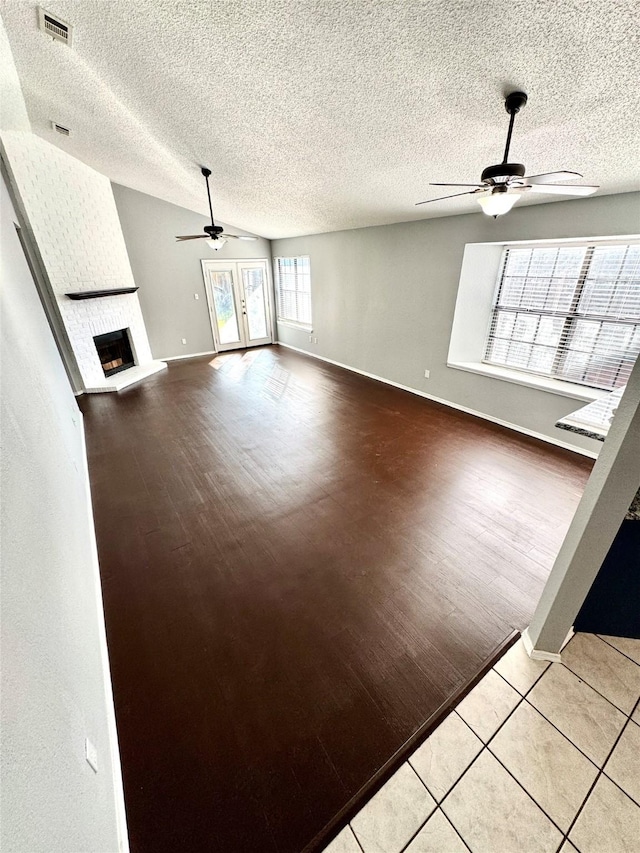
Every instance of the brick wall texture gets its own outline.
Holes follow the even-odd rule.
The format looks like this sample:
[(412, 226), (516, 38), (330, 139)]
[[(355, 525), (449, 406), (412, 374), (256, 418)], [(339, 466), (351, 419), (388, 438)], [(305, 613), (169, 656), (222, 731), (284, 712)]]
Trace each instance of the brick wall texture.
[(2, 133), (2, 141), (16, 186), (58, 304), (85, 387), (95, 387), (104, 384), (104, 375), (93, 340), (94, 335), (127, 328), (137, 364), (144, 365), (153, 360), (137, 293), (74, 302), (63, 294), (70, 292), (135, 286), (109, 179), (32, 133), (18, 131)]

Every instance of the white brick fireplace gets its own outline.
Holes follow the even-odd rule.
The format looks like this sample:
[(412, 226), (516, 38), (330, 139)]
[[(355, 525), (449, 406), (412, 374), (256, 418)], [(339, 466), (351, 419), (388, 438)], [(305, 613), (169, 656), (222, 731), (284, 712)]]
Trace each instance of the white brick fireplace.
[[(94, 341), (95, 336), (122, 329), (127, 329), (135, 360), (137, 366), (156, 365), (163, 363), (153, 362), (137, 294), (133, 293), (75, 301), (63, 296), (58, 303), (74, 354), (87, 391), (114, 390), (126, 386), (128, 377), (125, 372), (106, 379)], [(76, 290), (91, 289), (78, 286)], [(134, 374), (138, 377), (139, 371)]]
[[(135, 286), (109, 179), (42, 139), (29, 132), (8, 132), (1, 136), (13, 183), (41, 258), (48, 282), (55, 299), (85, 391), (114, 391), (166, 367), (165, 363), (153, 360), (137, 293), (119, 294), (74, 301), (66, 293), (131, 288)], [(136, 366), (109, 377), (105, 376), (94, 341), (96, 335), (127, 329)]]

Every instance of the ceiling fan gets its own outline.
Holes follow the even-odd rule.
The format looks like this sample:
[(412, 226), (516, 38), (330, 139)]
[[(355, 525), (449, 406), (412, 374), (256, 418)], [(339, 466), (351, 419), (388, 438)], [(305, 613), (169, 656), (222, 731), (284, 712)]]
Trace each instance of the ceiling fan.
[(259, 238), (252, 236), (236, 235), (225, 233), (223, 227), (215, 224), (213, 216), (211, 198), (209, 184), (209, 178), (211, 174), (211, 170), (205, 167), (201, 167), (201, 172), (206, 181), (208, 201), (211, 219), (211, 224), (204, 227), (204, 233), (196, 235), (176, 236), (176, 242), (197, 239), (208, 239), (207, 245), (216, 251), (220, 249), (224, 246), (228, 239), (236, 239), (248, 241), (254, 241)]
[(525, 176), (525, 166), (518, 163), (508, 163), (508, 157), (515, 116), (527, 104), (527, 94), (517, 91), (509, 94), (505, 99), (505, 107), (510, 116), (505, 150), (502, 163), (486, 167), (481, 174), (480, 183), (431, 183), (431, 186), (474, 187), (469, 191), (419, 202), (415, 206), (466, 195), (475, 195), (485, 214), (495, 217), (507, 213), (522, 196), (528, 193), (536, 193), (578, 196), (586, 196), (595, 192), (599, 186), (576, 185), (571, 186), (555, 183), (557, 181), (572, 180), (583, 176), (579, 173), (572, 171), (560, 171), (530, 176)]

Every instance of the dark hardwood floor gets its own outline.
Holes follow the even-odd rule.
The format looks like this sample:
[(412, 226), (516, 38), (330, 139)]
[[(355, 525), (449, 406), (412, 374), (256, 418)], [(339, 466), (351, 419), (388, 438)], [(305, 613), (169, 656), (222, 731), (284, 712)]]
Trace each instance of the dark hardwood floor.
[(526, 626), (593, 464), (584, 458), (370, 380), (277, 347), (170, 364), (169, 369), (121, 393), (83, 396), (93, 497), (132, 853), (223, 851), (227, 853), (299, 853), (434, 711), (468, 680), (512, 630)]

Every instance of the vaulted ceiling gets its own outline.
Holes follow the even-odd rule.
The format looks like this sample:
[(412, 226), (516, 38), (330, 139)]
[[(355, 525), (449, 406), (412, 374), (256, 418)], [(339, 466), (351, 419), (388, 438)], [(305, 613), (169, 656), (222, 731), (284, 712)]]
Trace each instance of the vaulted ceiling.
[[(640, 188), (638, 81), (640, 68), (636, 3), (632, 0), (326, 0), (104, 0), (45, 1), (45, 8), (74, 25), (71, 48), (38, 31), (36, 3), (4, 0), (0, 4), (34, 131), (120, 183), (203, 213), (208, 209), (199, 164), (211, 167), (215, 218), (271, 238), (478, 211), (475, 199), (458, 199), (415, 208), (415, 202), (443, 194), (428, 181), (477, 181), (483, 167), (501, 160), (508, 119), (502, 103), (503, 93), (519, 87), (529, 94), (529, 103), (517, 119), (511, 159), (525, 163), (530, 174), (560, 169), (578, 170), (605, 195)], [(63, 138), (50, 128), (51, 119), (72, 129), (72, 137)], [(544, 203), (540, 196), (520, 203)]]

